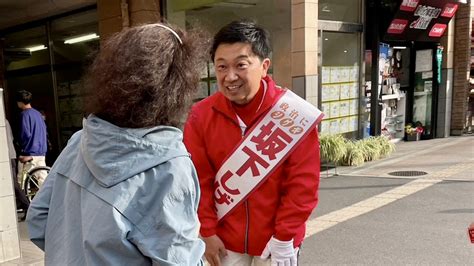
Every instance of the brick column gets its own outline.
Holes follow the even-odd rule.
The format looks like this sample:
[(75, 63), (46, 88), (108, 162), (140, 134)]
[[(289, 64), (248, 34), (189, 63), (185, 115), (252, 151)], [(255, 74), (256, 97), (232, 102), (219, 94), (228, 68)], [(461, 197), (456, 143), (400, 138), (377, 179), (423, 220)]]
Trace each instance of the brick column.
[(291, 36), (292, 40), (291, 45), (291, 60), (292, 90), (299, 95), (303, 97), (309, 102), (316, 106), (318, 105), (318, 30), (318, 0), (292, 0), (291, 13), (291, 26), (292, 32)]
[(467, 101), (469, 85), (470, 59), (470, 51), (471, 43), (470, 39), (471, 31), (471, 17), (470, 19), (471, 4), (460, 4), (455, 18), (454, 55), (454, 79), (452, 104), (451, 127), (451, 135), (461, 135), (464, 128), (467, 109)]
[(136, 26), (141, 24), (154, 23), (159, 22), (161, 18), (160, 13), (160, 7), (159, 0), (98, 0), (97, 2), (99, 21), (99, 30), (102, 41), (112, 34), (119, 31), (123, 28), (131, 26)]

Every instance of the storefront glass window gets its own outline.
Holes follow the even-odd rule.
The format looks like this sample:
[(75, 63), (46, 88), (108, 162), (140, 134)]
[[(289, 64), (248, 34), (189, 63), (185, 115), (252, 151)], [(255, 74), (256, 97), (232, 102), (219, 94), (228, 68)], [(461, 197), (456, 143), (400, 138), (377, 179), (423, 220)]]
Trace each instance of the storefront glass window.
[(51, 26), (51, 37), (54, 44), (53, 46), (56, 76), (60, 122), (60, 142), (64, 145), (73, 133), (82, 127), (84, 93), (81, 87), (80, 79), (84, 69), (91, 54), (99, 48), (99, 42), (97, 16), (97, 10), (92, 10), (80, 13), (52, 21)]
[[(235, 1), (203, 0), (194, 1), (182, 0), (168, 0), (166, 3), (166, 13), (167, 21), (173, 24), (186, 28), (193, 26), (198, 26), (209, 32), (212, 37), (221, 27), (232, 21), (242, 19), (248, 19), (253, 20), (264, 27), (270, 32), (272, 44), (272, 64), (269, 72), (275, 79), (277, 83), (283, 86), (289, 86), (291, 82), (291, 46), (291, 2), (284, 0), (257, 0)], [(213, 64), (209, 63), (208, 68), (202, 73), (201, 88), (197, 100), (201, 99), (210, 95), (217, 91)]]
[(360, 52), (360, 33), (323, 32), (320, 40), (322, 49), (321, 98), (321, 109), (326, 114), (321, 126), (321, 132), (331, 134), (345, 134), (349, 138), (353, 138), (357, 137), (359, 124), (359, 84)]
[(360, 23), (361, 0), (319, 0), (319, 10), (318, 14), (320, 20), (325, 20), (340, 21), (356, 23)]
[[(44, 112), (48, 129), (48, 135), (54, 149), (49, 152), (53, 160), (72, 134), (81, 127), (83, 114), (82, 109), (82, 94), (79, 82), (91, 53), (99, 48), (99, 36), (70, 40), (75, 37), (83, 37), (89, 34), (98, 34), (97, 11), (94, 9), (43, 23), (28, 29), (7, 34), (1, 36), (4, 40), (4, 60), (5, 66), (7, 114), (15, 134), (19, 112), (14, 99), (15, 92), (23, 89), (31, 91), (33, 95), (33, 107)], [(52, 160), (48, 161), (47, 154), (47, 163), (51, 166)], [(48, 32), (51, 40), (48, 43)]]
[(43, 25), (4, 35), (4, 62), (6, 71), (5, 75), (6, 81), (7, 107), (6, 105), (9, 122), (12, 124), (12, 130), (15, 135), (19, 134), (19, 126), (18, 118), (20, 111), (16, 105), (15, 96), (15, 92), (21, 90), (29, 90), (33, 95), (33, 100), (32, 104), (34, 108), (42, 112), (46, 115), (47, 119), (48, 132), (53, 132), (56, 126), (55, 119), (54, 93), (50, 62), (49, 49), (46, 34), (46, 27)]

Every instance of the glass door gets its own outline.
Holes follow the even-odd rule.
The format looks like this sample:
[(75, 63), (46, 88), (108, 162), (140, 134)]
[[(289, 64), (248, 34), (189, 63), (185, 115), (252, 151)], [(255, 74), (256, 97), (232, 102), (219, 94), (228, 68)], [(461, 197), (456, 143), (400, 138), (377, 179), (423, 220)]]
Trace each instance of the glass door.
[(416, 50), (415, 61), (414, 86), (413, 93), (412, 119), (411, 123), (416, 127), (422, 127), (423, 129), (422, 138), (431, 138), (433, 129), (433, 93), (436, 86), (435, 74), (436, 70), (433, 66), (433, 49), (422, 49), (420, 50)]

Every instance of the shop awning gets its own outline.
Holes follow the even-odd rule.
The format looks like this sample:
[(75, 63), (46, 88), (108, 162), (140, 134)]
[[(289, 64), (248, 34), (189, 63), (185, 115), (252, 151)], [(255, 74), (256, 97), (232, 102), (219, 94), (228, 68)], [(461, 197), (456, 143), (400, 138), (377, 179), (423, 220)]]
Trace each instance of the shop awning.
[(467, 0), (402, 0), (398, 9), (385, 34), (384, 39), (388, 41), (392, 40), (427, 41), (432, 41), (437, 42), (443, 35), (447, 29), (449, 22), (456, 12), (460, 4), (465, 4)]

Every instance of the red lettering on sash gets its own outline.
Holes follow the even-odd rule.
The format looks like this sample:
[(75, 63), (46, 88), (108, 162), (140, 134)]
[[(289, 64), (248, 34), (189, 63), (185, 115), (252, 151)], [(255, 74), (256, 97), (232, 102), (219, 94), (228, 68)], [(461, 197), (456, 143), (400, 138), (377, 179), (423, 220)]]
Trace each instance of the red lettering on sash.
[(268, 163), (257, 154), (252, 151), (251, 149), (246, 146), (241, 150), (244, 152), (249, 156), (248, 160), (237, 170), (236, 174), (240, 176), (241, 176), (250, 168), (252, 172), (253, 177), (261, 175), (257, 167), (257, 163), (264, 167), (264, 168), (268, 168), (269, 167), (269, 163)]
[(281, 129), (277, 127), (273, 132), (272, 130), (275, 126), (274, 122), (270, 121), (267, 125), (263, 125), (260, 129), (261, 129), (261, 133), (257, 136), (252, 137), (249, 141), (256, 143), (256, 149), (262, 152), (262, 154), (268, 156), (269, 160), (273, 160), (277, 157), (275, 155), (283, 150), (293, 139)]

